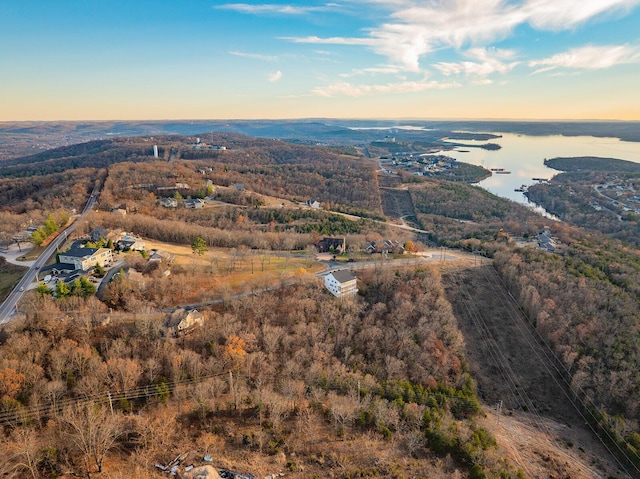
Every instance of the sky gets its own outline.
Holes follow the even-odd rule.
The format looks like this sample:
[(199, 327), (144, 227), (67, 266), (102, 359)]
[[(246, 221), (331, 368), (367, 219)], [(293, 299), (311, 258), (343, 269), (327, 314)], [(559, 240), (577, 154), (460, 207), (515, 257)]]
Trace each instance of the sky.
[(234, 3), (211, 0), (0, 0), (0, 121), (53, 120), (240, 119), (326, 118), (467, 119), (589, 119), (640, 120), (640, 0), (391, 0), (281, 1)]

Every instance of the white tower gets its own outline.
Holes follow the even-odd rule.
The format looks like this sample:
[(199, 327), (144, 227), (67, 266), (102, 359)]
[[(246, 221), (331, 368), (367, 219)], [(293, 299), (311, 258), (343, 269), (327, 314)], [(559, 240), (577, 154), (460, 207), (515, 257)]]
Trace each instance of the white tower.
[(156, 145), (153, 146), (154, 153), (154, 157), (157, 158), (158, 158), (158, 146)]

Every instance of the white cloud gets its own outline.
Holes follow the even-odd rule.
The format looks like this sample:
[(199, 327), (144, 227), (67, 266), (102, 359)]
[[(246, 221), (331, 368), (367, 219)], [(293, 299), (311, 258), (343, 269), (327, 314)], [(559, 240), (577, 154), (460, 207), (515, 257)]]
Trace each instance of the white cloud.
[(520, 63), (516, 61), (510, 62), (504, 61), (515, 57), (515, 53), (511, 50), (490, 49), (482, 48), (474, 48), (465, 52), (465, 56), (477, 61), (449, 62), (439, 62), (433, 65), (437, 69), (446, 76), (463, 74), (469, 76), (485, 77), (495, 73), (506, 74)]
[(541, 73), (559, 68), (582, 69), (605, 69), (619, 64), (640, 63), (640, 49), (632, 47), (628, 45), (620, 45), (618, 46), (588, 46), (572, 49), (562, 53), (557, 54), (547, 58), (529, 62), (529, 66), (538, 69), (533, 73)]
[(556, 30), (564, 30), (571, 29), (600, 15), (614, 15), (627, 12), (635, 6), (640, 4), (640, 0), (527, 0), (521, 9), (526, 13), (528, 21), (534, 28)]
[(516, 27), (526, 24), (541, 30), (569, 30), (592, 19), (605, 15), (623, 14), (640, 3), (640, 0), (527, 0), (516, 1), (504, 0), (359, 0), (372, 5), (385, 7), (390, 12), (387, 21), (366, 31), (363, 37), (334, 37), (324, 38), (313, 36), (296, 38), (287, 36), (283, 38), (300, 43), (366, 46), (390, 59), (391, 63), (398, 65), (407, 71), (420, 72), (420, 58), (434, 51), (445, 48), (463, 49), (484, 46), (508, 37)]
[(236, 11), (240, 13), (253, 14), (273, 14), (296, 15), (301, 15), (315, 12), (326, 11), (335, 8), (337, 4), (328, 4), (324, 6), (309, 6), (289, 5), (267, 4), (260, 4), (256, 5), (243, 3), (231, 3), (217, 6), (215, 8), (220, 9)]
[(360, 69), (355, 69), (348, 73), (344, 73), (339, 76), (346, 77), (351, 77), (363, 75), (369, 75), (392, 74), (396, 74), (400, 72), (399, 68), (395, 66), (385, 65), (380, 66), (364, 68)]
[(275, 56), (266, 55), (251, 53), (236, 51), (229, 51), (228, 53), (235, 56), (252, 59), (266, 61), (277, 61), (279, 57)]
[(444, 82), (421, 80), (423, 81), (407, 81), (374, 85), (356, 85), (346, 82), (337, 83), (328, 86), (315, 88), (312, 92), (316, 95), (326, 97), (341, 96), (361, 97), (381, 94), (404, 93), (418, 92), (435, 89), (447, 89), (461, 86), (456, 82)]
[(306, 37), (280, 37), (278, 39), (290, 41), (296, 43), (321, 44), (329, 45), (327, 44), (342, 45), (358, 45), (371, 46), (375, 43), (373, 40), (365, 38), (345, 37), (331, 37), (323, 38), (315, 36), (308, 36)]
[(276, 82), (280, 80), (281, 79), (283, 75), (281, 71), (279, 70), (275, 72), (269, 74), (268, 79), (269, 82)]

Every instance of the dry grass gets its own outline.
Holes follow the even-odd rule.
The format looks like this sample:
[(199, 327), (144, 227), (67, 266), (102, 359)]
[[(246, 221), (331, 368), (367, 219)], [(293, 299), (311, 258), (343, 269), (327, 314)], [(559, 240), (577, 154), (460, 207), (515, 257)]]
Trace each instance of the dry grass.
[(177, 303), (207, 301), (247, 291), (260, 289), (294, 279), (301, 280), (312, 277), (312, 274), (323, 270), (326, 266), (305, 255), (297, 256), (289, 253), (257, 252), (247, 249), (243, 250), (213, 249), (201, 255), (194, 254), (189, 246), (169, 244), (151, 241), (146, 241), (147, 250), (156, 249), (171, 253), (174, 257), (171, 268), (174, 274), (180, 275), (184, 286), (179, 297), (174, 297)]
[(9, 263), (4, 263), (0, 268), (0, 302), (4, 300), (29, 268), (14, 265)]

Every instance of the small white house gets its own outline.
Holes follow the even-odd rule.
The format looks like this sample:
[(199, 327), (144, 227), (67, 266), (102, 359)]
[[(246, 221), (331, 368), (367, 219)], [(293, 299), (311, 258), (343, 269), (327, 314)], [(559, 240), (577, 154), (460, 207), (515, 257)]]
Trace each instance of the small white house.
[(201, 199), (195, 198), (197, 199), (190, 199), (185, 201), (185, 208), (192, 208), (196, 209), (203, 208), (205, 202)]
[(330, 273), (324, 276), (324, 283), (326, 288), (336, 297), (355, 296), (358, 292), (356, 276), (350, 270), (339, 270)]

